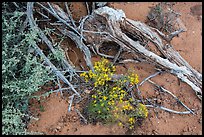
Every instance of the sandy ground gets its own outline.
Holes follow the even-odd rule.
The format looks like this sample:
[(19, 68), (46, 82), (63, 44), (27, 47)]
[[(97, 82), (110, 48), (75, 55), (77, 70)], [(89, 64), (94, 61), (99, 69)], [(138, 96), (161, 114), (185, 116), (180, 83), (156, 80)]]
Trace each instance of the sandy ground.
[[(85, 134), (93, 135), (94, 134), (103, 134), (107, 135), (116, 134), (154, 135), (156, 134), (163, 135), (173, 135), (177, 134), (182, 135), (202, 135), (202, 105), (190, 87), (184, 83), (180, 82), (180, 84), (175, 76), (165, 73), (151, 79), (172, 92), (174, 94), (190, 108), (196, 112), (196, 115), (189, 114), (185, 115), (174, 114), (157, 109), (149, 108), (149, 115), (142, 125), (135, 128), (133, 131), (129, 132), (125, 129), (116, 125), (102, 125), (99, 123), (95, 125), (87, 124), (89, 125), (84, 125), (75, 111), (67, 112), (68, 104), (69, 104), (67, 99), (63, 99), (58, 95), (52, 94), (48, 97), (39, 101), (33, 99), (30, 102), (30, 110), (34, 116), (38, 117), (39, 121), (31, 120), (28, 126), (28, 131), (39, 132), (46, 134), (61, 134), (65, 135), (72, 134), (76, 135)], [(179, 37), (175, 37), (171, 42), (173, 46), (188, 63), (195, 69), (202, 73), (202, 2), (176, 2), (173, 9), (181, 14), (181, 19), (187, 30), (186, 32), (179, 34)], [(158, 3), (148, 2), (145, 3), (141, 2), (121, 2), (117, 3), (115, 2), (108, 5), (114, 8), (121, 9), (125, 12), (127, 18), (138, 20), (142, 22), (146, 22), (148, 13), (151, 7), (155, 6)], [(158, 98), (162, 106), (179, 111), (185, 111), (185, 109), (175, 101), (172, 97), (165, 93), (161, 93), (153, 90), (154, 87), (150, 84), (146, 82), (140, 89), (143, 97), (154, 98)], [(133, 69), (139, 75), (139, 79), (142, 80), (155, 72), (150, 64), (141, 63), (137, 64), (127, 63), (126, 65), (117, 65), (117, 73), (126, 73), (127, 69)], [(84, 6), (80, 3), (74, 3), (71, 8), (75, 19), (79, 19), (81, 16), (86, 15), (86, 11), (84, 11)], [(93, 56), (93, 61), (99, 60), (99, 57)], [(70, 60), (75, 60), (74, 54)], [(69, 52), (71, 56), (73, 53)], [(76, 49), (74, 50), (78, 53)]]

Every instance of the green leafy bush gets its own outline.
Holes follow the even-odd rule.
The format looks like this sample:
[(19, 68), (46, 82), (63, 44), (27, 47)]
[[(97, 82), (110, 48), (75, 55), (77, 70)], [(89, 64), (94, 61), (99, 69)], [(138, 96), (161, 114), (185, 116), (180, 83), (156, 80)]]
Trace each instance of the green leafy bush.
[(2, 133), (7, 135), (12, 134), (26, 134), (26, 130), (25, 117), (28, 117), (27, 113), (28, 109), (28, 100), (34, 92), (38, 91), (42, 85), (54, 78), (48, 74), (48, 70), (41, 64), (41, 60), (38, 56), (33, 53), (32, 54), (27, 51), (32, 47), (33, 43), (37, 43), (38, 39), (37, 32), (28, 28), (23, 29), (23, 22), (25, 21), (26, 17), (25, 11), (19, 11), (15, 9), (15, 6), (11, 3), (7, 3), (3, 2), (2, 5), (2, 116)]

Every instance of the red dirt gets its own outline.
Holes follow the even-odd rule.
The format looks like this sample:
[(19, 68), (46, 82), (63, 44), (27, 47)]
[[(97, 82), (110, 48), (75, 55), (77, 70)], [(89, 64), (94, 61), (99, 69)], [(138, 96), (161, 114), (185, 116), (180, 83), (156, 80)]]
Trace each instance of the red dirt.
[[(190, 108), (195, 110), (196, 115), (189, 114), (187, 115), (182, 115), (170, 113), (159, 109), (148, 108), (149, 112), (149, 116), (140, 127), (136, 127), (132, 132), (127, 132), (126, 129), (119, 127), (116, 125), (102, 125), (99, 123), (95, 125), (85, 125), (81, 123), (79, 117), (74, 110), (68, 113), (67, 109), (69, 104), (66, 96), (64, 100), (58, 95), (52, 94), (48, 97), (40, 101), (40, 105), (44, 107), (44, 112), (40, 111), (38, 102), (34, 100), (31, 100), (30, 112), (40, 119), (37, 121), (32, 120), (28, 126), (28, 131), (41, 132), (45, 134), (63, 134), (67, 135), (72, 134), (76, 135), (83, 134), (87, 134), (91, 135), (96, 134), (103, 134), (107, 135), (112, 134), (123, 134), (146, 135), (153, 135), (157, 134), (162, 135), (202, 135), (202, 107), (201, 103), (189, 86), (184, 83), (180, 82), (180, 86), (177, 78), (173, 75), (164, 73), (153, 78), (151, 80), (169, 90), (174, 94)], [(171, 44), (192, 67), (202, 73), (202, 25), (202, 2), (176, 2), (173, 9), (181, 14), (181, 19), (188, 31), (180, 34), (172, 40)], [(145, 3), (141, 2), (111, 2), (108, 6), (123, 10), (128, 18), (145, 22), (148, 13), (151, 7), (155, 6), (158, 3), (148, 2)], [(154, 98), (158, 98), (161, 105), (178, 111), (185, 111), (185, 109), (175, 101), (172, 97), (165, 93), (159, 93), (158, 91), (154, 91), (154, 87), (146, 81), (140, 89), (143, 97)], [(134, 63), (126, 63), (128, 64), (115, 66), (118, 74), (126, 73), (128, 69), (134, 70), (139, 76), (140, 81), (155, 72), (152, 65), (144, 63), (132, 64)], [(72, 10), (74, 14), (74, 18), (78, 19), (82, 16), (87, 15), (83, 8), (83, 4), (78, 3), (74, 3)], [(92, 56), (92, 62), (96, 61), (101, 58), (97, 56)], [(76, 57), (72, 55), (69, 60), (75, 61)], [(72, 46), (73, 50), (77, 53), (79, 52)]]

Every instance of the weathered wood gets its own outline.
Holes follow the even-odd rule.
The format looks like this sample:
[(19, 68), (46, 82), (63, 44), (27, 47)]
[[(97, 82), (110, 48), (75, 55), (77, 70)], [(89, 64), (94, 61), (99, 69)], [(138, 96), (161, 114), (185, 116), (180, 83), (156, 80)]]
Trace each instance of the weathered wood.
[[(158, 34), (155, 32), (148, 26), (143, 23), (126, 18), (124, 12), (121, 10), (117, 10), (107, 7), (101, 7), (103, 8), (96, 9), (91, 15), (84, 23), (84, 31), (94, 32), (96, 33), (84, 33), (84, 37), (87, 43), (92, 44), (98, 52), (99, 47), (102, 47), (104, 42), (109, 42), (111, 41), (117, 43), (123, 50), (130, 51), (136, 54), (140, 54), (142, 56), (155, 64), (159, 68), (175, 75), (184, 82), (188, 84), (195, 92), (197, 96), (201, 99), (202, 97), (202, 90), (201, 92), (202, 84), (202, 74), (201, 74), (195, 70), (180, 56), (178, 52), (171, 48), (171, 50), (163, 50), (165, 49), (162, 41)], [(155, 44), (155, 45), (164, 56), (165, 58), (161, 57), (158, 55), (150, 51), (140, 44), (140, 40), (136, 41), (132, 39), (123, 32), (125, 30), (126, 32), (130, 32), (130, 34), (135, 35), (134, 32), (138, 32), (142, 37), (149, 40)], [(100, 34), (107, 34), (105, 35), (98, 35)]]

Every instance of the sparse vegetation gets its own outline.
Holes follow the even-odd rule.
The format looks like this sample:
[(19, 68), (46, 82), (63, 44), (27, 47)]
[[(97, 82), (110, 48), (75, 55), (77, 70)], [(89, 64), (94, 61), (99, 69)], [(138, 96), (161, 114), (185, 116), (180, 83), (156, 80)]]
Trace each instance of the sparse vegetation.
[[(171, 9), (172, 4), (168, 3), (161, 3), (151, 9), (148, 18), (150, 22), (149, 26), (137, 20), (128, 19), (124, 12), (108, 6), (104, 7), (102, 3), (87, 2), (81, 3), (87, 11), (87, 16), (82, 15), (81, 19), (76, 21), (75, 8), (71, 2), (3, 2), (2, 5), (2, 135), (50, 134), (54, 133), (69, 134), (71, 130), (63, 130), (67, 127), (76, 131), (79, 126), (78, 119), (85, 123), (98, 123), (102, 127), (106, 127), (102, 124), (112, 124), (124, 127), (125, 134), (136, 131), (135, 127), (139, 127), (149, 115), (147, 122), (152, 121), (152, 127), (159, 123), (153, 122), (152, 116), (162, 119), (171, 117), (161, 116), (159, 110), (163, 110), (175, 114), (191, 114), (198, 115), (200, 108), (197, 103), (183, 104), (196, 99), (187, 97), (192, 96), (185, 91), (192, 91), (181, 84), (187, 83), (200, 101), (202, 98), (202, 74), (196, 70), (185, 61), (173, 47), (170, 42), (174, 37), (187, 30), (178, 17), (182, 15)], [(57, 123), (56, 127), (52, 122), (46, 130), (41, 132), (44, 122), (40, 126), (41, 119), (39, 118), (38, 124), (28, 124), (30, 120), (41, 115), (45, 119), (44, 114)], [(179, 79), (178, 88), (172, 88), (171, 85), (175, 86), (175, 79), (170, 80), (172, 75)], [(94, 59), (97, 59), (103, 56), (102, 60), (96, 62), (92, 64)], [(41, 103), (41, 97), (46, 97), (46, 103)], [(45, 92), (40, 95), (35, 94), (38, 90)], [(53, 96), (48, 95), (60, 95), (53, 101)], [(178, 44), (177, 49), (182, 49), (182, 44)], [(50, 113), (49, 108), (55, 111), (55, 114)], [(37, 127), (39, 132), (31, 131)], [(163, 77), (167, 80), (162, 79), (164, 73), (170, 73)], [(147, 107), (154, 110), (149, 113)], [(156, 132), (150, 131), (150, 134), (157, 134)], [(157, 75), (160, 80), (154, 79)], [(61, 104), (62, 98), (65, 105)], [(141, 126), (144, 130), (147, 126)], [(168, 5), (165, 9), (163, 4)], [(174, 92), (167, 90), (171, 88)], [(77, 128), (70, 128), (70, 124), (72, 126)], [(56, 108), (63, 111), (56, 111)], [(118, 69), (116, 74), (116, 64)], [(34, 102), (36, 98), (39, 102)], [(150, 85), (146, 86), (147, 81)], [(69, 113), (63, 113), (68, 110)], [(34, 117), (31, 113), (35, 113)], [(52, 115), (46, 115), (48, 113)]]
[(26, 134), (26, 125), (25, 123), (29, 117), (27, 114), (28, 110), (28, 100), (34, 92), (38, 91), (42, 85), (43, 85), (48, 81), (52, 79), (52, 76), (48, 74), (48, 70), (39, 62), (40, 58), (28, 52), (29, 49), (32, 48), (32, 44), (37, 42), (38, 38), (36, 32), (33, 30), (28, 28), (22, 29), (23, 25), (23, 21), (25, 20), (26, 15), (23, 11), (19, 11), (15, 9), (11, 10), (13, 6), (12, 3), (8, 3), (4, 2), (2, 5), (2, 117), (2, 134), (7, 135), (13, 135)]
[(115, 72), (115, 66), (106, 59), (103, 58), (101, 61), (95, 62), (94, 66), (95, 72), (89, 71), (90, 72), (85, 72), (81, 74), (85, 79), (85, 81), (90, 83), (91, 85), (89, 86), (94, 86), (94, 87), (91, 94), (91, 98), (90, 102), (86, 108), (88, 112), (88, 117), (89, 121), (100, 121), (104, 123), (113, 123), (118, 122), (118, 125), (121, 126), (123, 125), (128, 128), (131, 129), (135, 126), (138, 118), (146, 118), (148, 114), (147, 108), (143, 104), (139, 103), (135, 103), (138, 102), (131, 96), (131, 92), (132, 91), (128, 90), (131, 86), (138, 84), (139, 80), (138, 75), (133, 73), (131, 73), (126, 76), (125, 75), (120, 78), (122, 79), (117, 80), (113, 80), (112, 77)]

